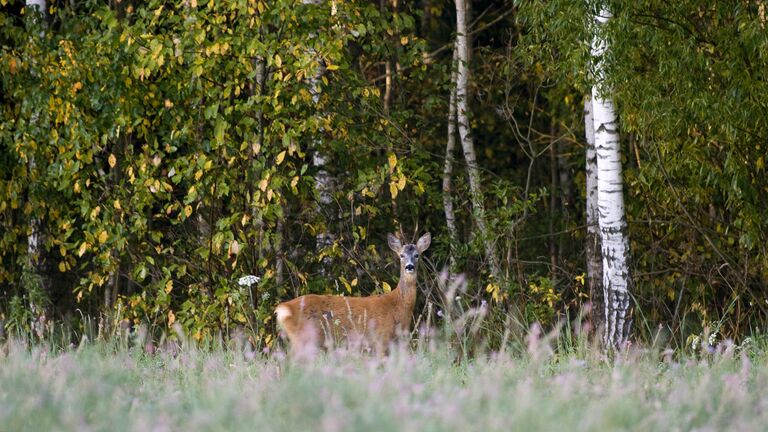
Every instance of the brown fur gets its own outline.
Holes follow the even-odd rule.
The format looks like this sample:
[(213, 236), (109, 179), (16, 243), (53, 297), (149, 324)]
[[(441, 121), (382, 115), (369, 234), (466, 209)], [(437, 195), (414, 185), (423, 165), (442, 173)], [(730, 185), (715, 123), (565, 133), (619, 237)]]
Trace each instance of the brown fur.
[[(294, 350), (310, 347), (325, 347), (355, 336), (360, 337), (373, 348), (379, 351), (386, 350), (390, 342), (399, 334), (409, 331), (416, 298), (417, 271), (406, 272), (405, 263), (401, 261), (401, 276), (397, 287), (387, 294), (365, 297), (353, 297), (310, 295), (305, 295), (277, 305), (276, 311), (278, 322), (285, 332)], [(390, 241), (390, 246), (399, 255), (410, 245), (401, 246), (398, 241), (393, 245)], [(429, 246), (430, 237), (427, 233), (419, 243), (421, 252)]]

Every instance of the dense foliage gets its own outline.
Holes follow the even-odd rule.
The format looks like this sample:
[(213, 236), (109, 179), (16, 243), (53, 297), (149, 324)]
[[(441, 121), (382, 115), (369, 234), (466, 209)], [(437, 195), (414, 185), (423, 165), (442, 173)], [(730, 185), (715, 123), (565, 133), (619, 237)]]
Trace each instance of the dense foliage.
[[(588, 299), (584, 275), (584, 174), (582, 99), (589, 86), (590, 2), (473, 2), (472, 121), (494, 240), (507, 279), (491, 281), (472, 218), (461, 156), (453, 179), (460, 229), (458, 244), (448, 247), (441, 193), (455, 16), (452, 2), (414, 2), (213, 0), (51, 3), (44, 18), (28, 11), (20, 1), (3, 0), (0, 18), (0, 318), (7, 330), (42, 330), (53, 319), (80, 330), (88, 321), (81, 316), (103, 316), (105, 327), (124, 319), (165, 329), (177, 322), (198, 338), (242, 325), (264, 343), (273, 340), (272, 309), (277, 302), (304, 292), (364, 294), (389, 290), (397, 272), (384, 242), (386, 231), (432, 230), (434, 240), (421, 301), (440, 302), (434, 273), (445, 266), (452, 249), (471, 284), (462, 301), (475, 305), (489, 300), (501, 318), (488, 322), (495, 335), (511, 302), (521, 306), (527, 320), (548, 323), (575, 314)], [(768, 188), (765, 175), (767, 31), (762, 1), (716, 2), (689, 0), (673, 3), (650, 0), (639, 2), (612, 1), (610, 80), (621, 118), (637, 331), (650, 337), (660, 325), (681, 344), (705, 328), (736, 339), (766, 328), (767, 226), (761, 215)], [(333, 183), (331, 205), (323, 204), (317, 184), (325, 176)], [(262, 277), (256, 286), (238, 286), (238, 278), (251, 273)], [(316, 244), (322, 232), (334, 233), (331, 244)], [(40, 239), (40, 253), (30, 253), (30, 236)]]

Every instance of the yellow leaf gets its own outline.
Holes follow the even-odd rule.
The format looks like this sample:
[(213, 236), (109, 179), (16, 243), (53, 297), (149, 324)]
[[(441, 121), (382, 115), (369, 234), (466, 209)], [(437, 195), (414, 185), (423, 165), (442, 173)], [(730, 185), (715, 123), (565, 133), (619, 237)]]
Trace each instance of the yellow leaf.
[(396, 199), (397, 195), (398, 195), (398, 189), (396, 184), (394, 183), (396, 182), (390, 182), (389, 186), (391, 197), (393, 200)]
[(274, 193), (272, 189), (269, 189), (267, 192), (267, 200), (270, 201), (271, 201), (274, 195)]
[(403, 36), (400, 41), (401, 45), (405, 45), (409, 42), (409, 38), (407, 36)]
[(77, 182), (75, 182), (73, 189), (75, 193), (79, 193), (81, 190), (80, 184), (78, 180)]
[(275, 54), (274, 60), (275, 64), (278, 68), (282, 66), (282, 60), (279, 54)]
[(212, 160), (208, 160), (204, 165), (204, 170), (207, 171), (211, 169), (212, 165)]
[(385, 292), (391, 292), (392, 290), (391, 286), (386, 282), (382, 282), (382, 287)]
[(397, 184), (399, 190), (403, 190), (405, 188), (406, 184), (406, 177), (403, 175), (401, 175), (398, 182), (398, 186)]
[(202, 170), (198, 170), (195, 174), (194, 177), (196, 181), (200, 180), (203, 174), (203, 172)]
[(116, 158), (114, 154), (110, 154), (108, 158), (108, 161), (110, 168), (114, 168), (116, 164)]
[(268, 186), (268, 179), (265, 178), (260, 181), (258, 185), (259, 189), (263, 192), (265, 192)]
[(326, 68), (327, 70), (331, 71), (339, 69), (339, 66), (337, 65), (327, 65)]
[(390, 175), (394, 172), (395, 167), (397, 164), (397, 158), (395, 154), (391, 152), (388, 156), (389, 168)]
[(354, 287), (355, 286), (358, 284), (358, 280), (359, 279), (355, 278), (351, 281), (350, 285)]
[(184, 209), (184, 213), (187, 218), (191, 215), (193, 210), (191, 206), (192, 205), (186, 205)]
[(113, 207), (118, 210), (121, 210), (121, 204), (119, 200), (120, 199), (116, 199), (113, 204)]
[(80, 247), (78, 251), (78, 256), (81, 257), (83, 256), (86, 251), (88, 244), (85, 242), (83, 242)]
[(58, 266), (59, 271), (63, 273), (64, 272), (66, 272), (66, 265), (64, 261), (61, 261)]
[(108, 238), (108, 234), (106, 230), (102, 230), (98, 237), (98, 240), (100, 244), (101, 244), (105, 243)]
[(173, 288), (173, 282), (170, 278), (166, 283), (165, 286), (165, 291), (168, 295), (172, 290)]
[(292, 180), (291, 181), (290, 186), (293, 188), (295, 188), (299, 180), (299, 176), (294, 176)]
[(236, 255), (239, 253), (240, 249), (239, 243), (237, 240), (233, 240), (230, 244), (229, 250), (229, 254), (232, 255)]
[(91, 220), (93, 220), (97, 218), (100, 213), (100, 207), (96, 207), (91, 211), (90, 216)]
[(500, 286), (493, 283), (489, 283), (486, 287), (486, 292), (487, 292), (491, 294), (492, 298), (495, 302), (498, 302), (502, 300), (501, 289), (500, 291)]
[(169, 310), (168, 315), (168, 325), (169, 327), (173, 325), (175, 321), (175, 315), (172, 310)]
[(276, 164), (279, 165), (282, 163), (286, 155), (286, 151), (284, 150), (277, 155), (276, 160)]

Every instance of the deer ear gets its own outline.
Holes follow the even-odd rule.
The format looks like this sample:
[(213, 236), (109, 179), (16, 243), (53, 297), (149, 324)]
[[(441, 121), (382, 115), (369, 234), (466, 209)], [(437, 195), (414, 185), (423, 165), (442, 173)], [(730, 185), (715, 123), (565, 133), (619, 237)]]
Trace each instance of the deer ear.
[(424, 251), (430, 246), (431, 240), (431, 234), (428, 232), (419, 238), (416, 245), (417, 249), (420, 253)]
[(390, 233), (387, 235), (387, 239), (389, 247), (396, 253), (400, 253), (402, 246), (401, 242), (397, 237)]

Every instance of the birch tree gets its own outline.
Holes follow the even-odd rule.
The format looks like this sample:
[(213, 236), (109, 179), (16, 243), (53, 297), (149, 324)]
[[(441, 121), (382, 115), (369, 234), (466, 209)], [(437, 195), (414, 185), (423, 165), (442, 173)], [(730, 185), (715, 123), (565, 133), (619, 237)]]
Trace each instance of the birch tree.
[(619, 131), (613, 100), (605, 84), (605, 56), (608, 51), (608, 44), (603, 28), (612, 16), (604, 6), (595, 17), (594, 32), (591, 47), (591, 54), (593, 58), (595, 83), (592, 88), (593, 123), (596, 155), (599, 223), (602, 245), (602, 255), (605, 323), (604, 342), (607, 347), (620, 348), (627, 340), (632, 319), (628, 316), (630, 297), (629, 244), (623, 194), (622, 165), (621, 166)]
[(456, 226), (455, 212), (453, 207), (452, 184), (451, 180), (453, 173), (454, 154), (456, 133), (456, 89), (457, 73), (456, 66), (458, 54), (454, 46), (452, 62), (451, 85), (450, 91), (447, 130), (446, 152), (443, 172), (442, 191), (443, 205), (450, 242), (449, 263), (451, 276), (457, 269), (455, 247), (458, 241), (458, 232)]
[(465, 0), (456, 0), (457, 27), (456, 46), (457, 56), (456, 95), (457, 122), (463, 151), (466, 163), (470, 187), (470, 195), (475, 221), (478, 227), (492, 275), (496, 282), (500, 281), (502, 273), (495, 249), (494, 242), (489, 231), (485, 211), (483, 193), (480, 185), (481, 181), (480, 174), (477, 164), (475, 149), (468, 118), (469, 51), (467, 22), (467, 5)]
[[(36, 215), (32, 214), (29, 219), (27, 242), (27, 261), (28, 271), (33, 284), (46, 291), (49, 287), (46, 279), (42, 246), (44, 242), (44, 235), (41, 226), (41, 221)], [(36, 321), (32, 323), (32, 327), (38, 335), (42, 335), (42, 326), (45, 321), (45, 314), (44, 305), (35, 300), (38, 296), (30, 295), (30, 309)], [(40, 13), (35, 17), (45, 19), (46, 9), (46, 4), (45, 0), (27, 0), (25, 4), (29, 11), (35, 13)], [(31, 173), (38, 169), (34, 155), (30, 155), (28, 161), (28, 168)], [(32, 113), (31, 120), (33, 124), (39, 122), (39, 117), (36, 111)], [(42, 31), (40, 37), (44, 36)]]
[(586, 254), (587, 281), (592, 305), (591, 316), (594, 327), (600, 329), (604, 321), (604, 313), (602, 274), (602, 263), (599, 220), (598, 201), (597, 168), (597, 157), (595, 147), (594, 121), (592, 113), (592, 101), (591, 96), (586, 96), (584, 103), (584, 115), (586, 146), (586, 216), (587, 230), (585, 250)]
[[(324, 249), (333, 245), (336, 237), (329, 229), (330, 221), (328, 215), (332, 202), (332, 195), (336, 181), (327, 169), (328, 157), (322, 149), (322, 139), (317, 136), (312, 139), (312, 147), (314, 151), (312, 162), (316, 169), (315, 179), (315, 189), (318, 201), (317, 211), (324, 221), (324, 226), (316, 232), (316, 252), (320, 253)], [(320, 82), (325, 72), (325, 68), (318, 53), (312, 48), (308, 48), (306, 52), (316, 60), (318, 64), (315, 70), (315, 74), (308, 77), (309, 89), (314, 104), (319, 106), (321, 91)], [(321, 273), (326, 274), (330, 265), (330, 257), (324, 254), (321, 264)], [(303, 4), (317, 6), (321, 4), (322, 0), (303, 0)]]

